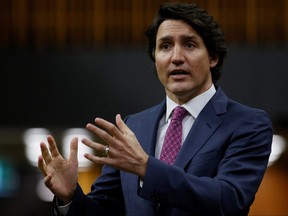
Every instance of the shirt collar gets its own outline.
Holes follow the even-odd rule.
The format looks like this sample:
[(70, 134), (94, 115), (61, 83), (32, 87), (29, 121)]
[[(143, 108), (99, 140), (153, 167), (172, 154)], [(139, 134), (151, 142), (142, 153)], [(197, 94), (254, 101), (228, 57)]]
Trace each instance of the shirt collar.
[[(188, 111), (190, 115), (192, 115), (194, 119), (196, 119), (201, 111), (211, 98), (212, 98), (216, 91), (215, 86), (212, 84), (210, 88), (206, 91), (199, 95), (193, 98), (186, 103), (181, 105), (182, 106)], [(166, 97), (166, 119), (165, 117), (166, 123), (175, 107), (176, 107), (180, 105), (178, 104), (173, 101), (167, 96)]]

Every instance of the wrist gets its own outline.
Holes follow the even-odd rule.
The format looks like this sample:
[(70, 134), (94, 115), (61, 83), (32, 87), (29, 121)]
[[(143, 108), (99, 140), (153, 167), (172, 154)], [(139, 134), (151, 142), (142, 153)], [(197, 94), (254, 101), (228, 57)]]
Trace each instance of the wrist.
[(141, 177), (139, 178), (143, 180), (146, 173), (147, 165), (149, 156), (147, 155), (145, 155), (145, 159), (144, 159), (140, 169), (139, 168), (139, 173), (138, 176)]
[(57, 196), (57, 198), (61, 203), (61, 205), (66, 205), (70, 203), (73, 199), (77, 186), (77, 184), (75, 188), (72, 192), (71, 190), (71, 194), (67, 194), (64, 196)]

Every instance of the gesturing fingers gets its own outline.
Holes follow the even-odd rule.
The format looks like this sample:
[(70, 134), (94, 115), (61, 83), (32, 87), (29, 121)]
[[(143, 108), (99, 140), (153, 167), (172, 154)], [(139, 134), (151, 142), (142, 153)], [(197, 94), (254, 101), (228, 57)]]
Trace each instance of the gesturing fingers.
[(120, 131), (124, 134), (130, 134), (130, 136), (132, 131), (130, 129), (125, 123), (122, 119), (120, 114), (117, 114), (116, 117), (116, 124)]
[(57, 147), (56, 143), (53, 137), (52, 136), (48, 136), (47, 139), (47, 140), (49, 144), (49, 149), (51, 153), (52, 157), (56, 157), (60, 155), (60, 154)]
[(115, 163), (115, 161), (113, 160), (116, 160), (109, 157), (101, 157), (87, 153), (83, 155), (85, 156), (84, 157), (91, 161), (96, 163), (99, 164), (111, 165), (112, 166), (117, 167), (117, 165), (121, 164), (119, 163)]
[(43, 142), (40, 143), (41, 155), (38, 159), (38, 165), (40, 169), (44, 176), (48, 175), (47, 174), (47, 167), (55, 158), (59, 158), (62, 159), (62, 157), (59, 152), (54, 139), (52, 136), (48, 136), (47, 138), (49, 149), (48, 151), (47, 145)]
[(38, 166), (43, 175), (46, 176), (47, 174), (46, 168), (47, 170), (46, 165), (42, 156), (39, 156), (38, 159)]
[(47, 164), (51, 162), (52, 160), (51, 156), (49, 152), (45, 143), (41, 142), (40, 144), (41, 152), (42, 158), (41, 156), (42, 161), (40, 165), (42, 165), (45, 161), (45, 164)]
[(134, 173), (140, 176), (144, 176), (146, 169), (146, 164), (148, 160), (148, 156), (142, 148), (135, 135), (132, 130), (128, 127), (122, 119), (119, 113), (116, 117), (116, 125), (113, 124), (103, 119), (99, 118), (95, 118), (95, 125), (91, 124), (87, 124), (87, 129), (94, 133), (108, 145), (108, 146), (95, 142), (86, 139), (82, 139), (82, 142), (86, 145), (99, 152), (108, 154), (108, 157), (103, 157), (96, 155), (86, 153), (84, 156), (89, 160), (99, 164), (103, 164), (117, 168), (126, 171)]
[[(113, 124), (105, 120), (100, 118), (96, 118), (95, 120), (95, 124), (99, 127), (101, 128), (109, 134), (110, 136), (118, 138), (121, 138), (123, 134), (122, 133), (119, 129), (118, 127)], [(103, 132), (101, 135), (105, 136), (105, 135)]]
[[(87, 129), (94, 133), (95, 134), (102, 140), (107, 144), (109, 145), (111, 151), (115, 153), (114, 150), (117, 149), (121, 151), (126, 147), (130, 148), (132, 144), (137, 142), (137, 141), (134, 135), (134, 134), (122, 119), (120, 114), (116, 114), (116, 125), (105, 120), (100, 118), (96, 118), (95, 121), (95, 125), (91, 124), (87, 124)], [(96, 150), (99, 150), (99, 148), (104, 148), (99, 146), (94, 146), (90, 144), (90, 147)], [(89, 147), (89, 142), (88, 145)]]
[(70, 147), (70, 149), (69, 160), (74, 163), (77, 163), (78, 157), (77, 158), (78, 148), (78, 138), (76, 137), (74, 137), (71, 142)]
[(107, 145), (106, 146), (102, 144), (94, 142), (85, 138), (84, 138), (80, 141), (82, 141), (82, 143), (93, 149), (97, 152), (99, 153), (99, 155), (103, 156), (107, 156), (107, 154), (109, 151), (109, 149), (107, 153), (106, 147)]
[[(88, 124), (87, 127), (87, 129), (96, 134), (96, 136), (106, 143), (106, 144), (110, 145), (114, 145), (114, 141), (115, 141), (113, 137), (108, 133), (104, 130), (95, 126), (96, 125)], [(85, 138), (82, 142), (92, 148), (97, 151), (104, 152), (100, 150), (102, 145), (97, 144), (91, 141), (89, 141), (86, 139)]]

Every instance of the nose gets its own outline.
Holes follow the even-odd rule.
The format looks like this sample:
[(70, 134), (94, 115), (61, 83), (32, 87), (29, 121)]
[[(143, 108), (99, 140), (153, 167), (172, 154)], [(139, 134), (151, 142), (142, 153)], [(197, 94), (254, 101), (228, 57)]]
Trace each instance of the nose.
[(172, 54), (171, 61), (174, 65), (178, 66), (184, 63), (184, 54), (182, 48), (179, 46), (174, 46), (173, 52)]

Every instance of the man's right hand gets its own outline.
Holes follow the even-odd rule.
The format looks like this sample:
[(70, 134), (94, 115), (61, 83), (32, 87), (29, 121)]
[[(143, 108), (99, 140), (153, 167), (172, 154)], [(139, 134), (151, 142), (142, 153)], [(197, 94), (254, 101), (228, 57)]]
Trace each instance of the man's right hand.
[(70, 154), (68, 160), (64, 159), (59, 152), (55, 141), (52, 136), (48, 136), (47, 139), (49, 147), (49, 151), (45, 143), (41, 142), (40, 145), (41, 151), (41, 155), (38, 159), (38, 166), (44, 176), (44, 182), (46, 186), (50, 189), (53, 194), (65, 204), (69, 203), (71, 201), (77, 186), (78, 176), (78, 161), (77, 157), (78, 147), (78, 138), (73, 138), (70, 145)]

